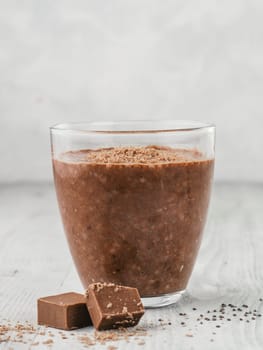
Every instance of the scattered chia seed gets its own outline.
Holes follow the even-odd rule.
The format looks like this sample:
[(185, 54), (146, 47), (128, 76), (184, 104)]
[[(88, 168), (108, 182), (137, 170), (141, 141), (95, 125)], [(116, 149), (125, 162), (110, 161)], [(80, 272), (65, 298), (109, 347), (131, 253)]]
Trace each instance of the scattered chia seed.
[[(196, 315), (196, 324), (194, 325), (194, 329), (198, 330), (198, 323), (204, 326), (205, 322), (216, 321), (215, 326), (217, 328), (221, 328), (226, 322), (230, 322), (235, 320), (235, 318), (241, 322), (243, 321), (248, 323), (252, 320), (254, 321), (258, 317), (263, 316), (255, 309), (250, 309), (248, 305), (245, 304), (237, 306), (233, 304), (228, 304), (222, 303), (221, 306), (216, 309), (211, 309), (204, 311), (203, 310), (204, 314)], [(180, 312), (178, 316), (183, 316), (184, 318), (180, 324), (182, 328), (187, 326), (186, 320), (190, 319), (190, 315), (186, 313)], [(189, 328), (189, 332), (186, 336), (192, 337), (192, 332)], [(192, 307), (193, 312), (199, 309), (196, 307)], [(172, 325), (172, 322), (167, 322), (166, 325)], [(164, 320), (160, 318), (157, 321), (162, 322)], [(215, 341), (212, 337), (209, 341), (213, 342)], [(258, 300), (263, 301), (263, 297)], [(213, 336), (217, 332), (212, 332)], [(250, 319), (247, 318), (251, 315)]]

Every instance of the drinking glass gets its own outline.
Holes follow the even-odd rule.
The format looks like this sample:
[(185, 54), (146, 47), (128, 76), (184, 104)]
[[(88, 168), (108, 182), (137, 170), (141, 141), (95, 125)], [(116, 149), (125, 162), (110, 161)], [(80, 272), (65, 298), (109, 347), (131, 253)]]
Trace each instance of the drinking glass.
[(213, 177), (215, 128), (212, 124), (191, 121), (147, 121), (90, 122), (62, 124), (51, 127), (52, 156), (55, 186), (61, 215), (70, 250), (84, 288), (95, 282), (109, 282), (138, 288), (145, 307), (157, 307), (171, 304), (179, 300), (186, 288), (191, 275), (200, 245), (208, 208)]

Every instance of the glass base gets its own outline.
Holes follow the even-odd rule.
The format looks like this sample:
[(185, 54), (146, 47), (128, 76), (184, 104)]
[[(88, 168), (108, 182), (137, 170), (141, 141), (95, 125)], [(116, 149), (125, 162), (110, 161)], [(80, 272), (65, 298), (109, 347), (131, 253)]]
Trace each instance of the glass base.
[(142, 297), (142, 301), (145, 308), (157, 308), (166, 306), (171, 305), (178, 302), (181, 298), (185, 292), (185, 290), (178, 292), (160, 295), (161, 296), (147, 297)]

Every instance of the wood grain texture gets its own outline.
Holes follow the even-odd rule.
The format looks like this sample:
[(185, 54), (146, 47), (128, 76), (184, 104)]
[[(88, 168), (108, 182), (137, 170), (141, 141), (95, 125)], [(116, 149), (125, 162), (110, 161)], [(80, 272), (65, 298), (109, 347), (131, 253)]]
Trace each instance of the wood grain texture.
[[(156, 310), (147, 310), (140, 324), (148, 329), (148, 334), (144, 337), (145, 345), (138, 345), (138, 340), (131, 338), (129, 343), (123, 341), (112, 343), (120, 349), (212, 349), (263, 349), (263, 316), (248, 323), (232, 316), (233, 312), (227, 313), (226, 317), (231, 317), (231, 321), (212, 322), (206, 321), (201, 325), (197, 320), (198, 316), (214, 309), (218, 310), (221, 303), (241, 305), (246, 304), (263, 314), (263, 302), (258, 301), (263, 295), (263, 185), (221, 184), (215, 186), (212, 199), (209, 218), (206, 228), (202, 245), (187, 293), (177, 305)], [(53, 186), (40, 184), (22, 185), (0, 185), (0, 324), (6, 320), (36, 323), (36, 298), (43, 296), (72, 290), (82, 292), (82, 288), (71, 259), (63, 231), (58, 211)], [(57, 330), (52, 331), (55, 335), (51, 349), (86, 349), (76, 338), (62, 340)], [(30, 345), (11, 342), (0, 344), (0, 349), (31, 349)], [(40, 345), (31, 348), (36, 349), (48, 348), (41, 343), (46, 339), (40, 335), (34, 335), (32, 342), (39, 341)], [(94, 334), (92, 329), (85, 329), (74, 332), (81, 335), (85, 333)], [(108, 345), (94, 345), (92, 349), (107, 349)], [(158, 320), (161, 318), (166, 325), (162, 326)], [(187, 317), (178, 315), (186, 312)], [(180, 322), (185, 322), (187, 326), (183, 326)], [(220, 328), (215, 327), (219, 324)]]

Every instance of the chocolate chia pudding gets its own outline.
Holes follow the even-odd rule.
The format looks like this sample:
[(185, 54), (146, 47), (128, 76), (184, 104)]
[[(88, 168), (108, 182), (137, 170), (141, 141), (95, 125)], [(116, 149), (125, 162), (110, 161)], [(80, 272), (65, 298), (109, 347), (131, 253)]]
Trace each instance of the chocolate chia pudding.
[(206, 217), (213, 174), (214, 159), (207, 159), (200, 151), (154, 146), (145, 147), (122, 147), (66, 152), (53, 159), (54, 178), (60, 210), (72, 255), (85, 289), (92, 282), (109, 282), (138, 288), (142, 297), (155, 296), (184, 290), (190, 277), (199, 247)]

